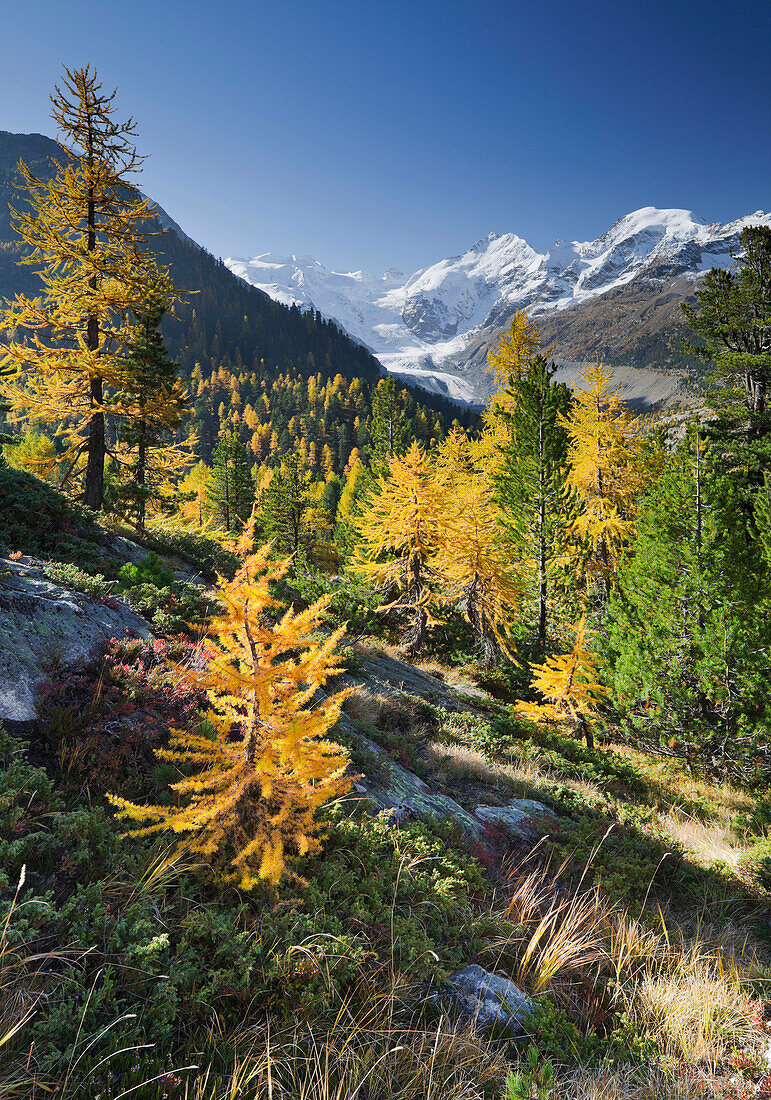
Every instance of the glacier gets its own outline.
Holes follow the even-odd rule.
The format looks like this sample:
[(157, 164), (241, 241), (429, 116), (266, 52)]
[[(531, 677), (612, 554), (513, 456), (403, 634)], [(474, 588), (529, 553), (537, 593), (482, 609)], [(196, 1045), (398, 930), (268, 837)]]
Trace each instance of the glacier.
[(688, 210), (644, 207), (617, 220), (605, 233), (591, 241), (558, 241), (547, 253), (539, 253), (518, 235), (489, 233), (461, 255), (445, 258), (408, 276), (393, 267), (380, 276), (361, 271), (333, 272), (311, 256), (271, 253), (224, 260), (231, 271), (282, 303), (316, 310), (339, 325), (374, 353), (385, 369), (423, 387), (467, 404), (481, 403), (490, 391), (483, 369), (465, 370), (464, 353), (482, 335), (501, 330), (514, 308), (526, 309), (531, 316), (569, 309), (638, 280), (647, 280), (655, 290), (681, 275), (696, 280), (709, 268), (733, 264), (741, 230), (747, 225), (771, 225), (771, 216), (760, 211), (727, 223), (706, 223)]

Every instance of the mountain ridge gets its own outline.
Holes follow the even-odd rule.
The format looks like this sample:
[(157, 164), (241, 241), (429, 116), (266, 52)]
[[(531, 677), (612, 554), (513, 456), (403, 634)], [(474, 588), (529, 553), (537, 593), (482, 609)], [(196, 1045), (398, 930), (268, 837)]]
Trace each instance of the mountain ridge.
[(508, 324), (515, 309), (526, 309), (537, 321), (558, 362), (601, 357), (614, 364), (639, 369), (657, 368), (684, 374), (691, 363), (681, 344), (680, 302), (692, 297), (697, 280), (711, 266), (731, 266), (744, 225), (771, 224), (771, 216), (761, 211), (724, 223), (710, 223), (684, 209), (643, 207), (616, 220), (603, 234), (590, 241), (558, 241), (550, 251), (541, 254), (515, 233), (489, 233), (460, 254), (443, 259), (406, 277), (394, 267), (380, 277), (363, 271), (331, 271), (313, 257), (272, 253), (224, 260), (230, 270), (275, 299), (331, 317), (375, 355), (385, 368), (473, 404), (489, 396), (491, 382), (484, 365), (487, 347)]

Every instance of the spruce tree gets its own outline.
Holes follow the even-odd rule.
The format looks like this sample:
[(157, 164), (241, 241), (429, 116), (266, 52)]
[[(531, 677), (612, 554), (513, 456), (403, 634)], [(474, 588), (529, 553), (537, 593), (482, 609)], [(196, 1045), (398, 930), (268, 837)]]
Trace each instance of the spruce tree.
[(227, 532), (239, 530), (248, 519), (254, 503), (254, 486), (247, 450), (237, 433), (228, 431), (222, 433), (214, 449), (212, 457), (212, 470), (207, 489), (207, 495), (211, 512)]
[(537, 643), (541, 651), (546, 647), (549, 607), (555, 579), (555, 560), (565, 542), (570, 514), (570, 494), (567, 486), (569, 437), (564, 422), (572, 405), (569, 387), (553, 380), (555, 369), (543, 355), (537, 355), (505, 391), (508, 399), (499, 412), (508, 429), (507, 437), (500, 447), (502, 459), (496, 474), (496, 496), (514, 557), (530, 575), (529, 581), (537, 610)]
[(618, 574), (618, 582), (608, 608), (606, 653), (616, 703), (639, 739), (746, 777), (749, 762), (765, 740), (771, 712), (767, 700), (767, 670), (771, 661), (770, 574), (734, 480), (723, 471), (720, 453), (704, 447), (702, 428), (692, 427), (687, 438), (670, 457), (660, 477), (641, 505), (636, 534)]

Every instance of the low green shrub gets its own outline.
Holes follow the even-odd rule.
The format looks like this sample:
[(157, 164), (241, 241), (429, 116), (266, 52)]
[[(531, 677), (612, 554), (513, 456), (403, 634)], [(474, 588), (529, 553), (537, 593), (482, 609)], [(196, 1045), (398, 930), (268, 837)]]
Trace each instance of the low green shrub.
[(45, 482), (24, 471), (14, 469), (6, 465), (0, 465), (0, 553), (18, 552), (47, 559), (76, 563), (83, 570), (105, 572), (105, 553), (102, 545), (103, 535), (93, 512), (74, 502)]
[(238, 566), (238, 556), (215, 539), (199, 533), (160, 524), (149, 528), (141, 535), (141, 542), (148, 548), (161, 554), (174, 555), (187, 561), (209, 582), (215, 582), (219, 574), (231, 580)]

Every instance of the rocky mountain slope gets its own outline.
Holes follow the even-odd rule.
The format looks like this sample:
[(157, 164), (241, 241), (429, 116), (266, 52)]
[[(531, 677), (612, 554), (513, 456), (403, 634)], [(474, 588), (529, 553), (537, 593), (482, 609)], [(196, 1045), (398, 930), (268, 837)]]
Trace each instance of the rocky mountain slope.
[[(536, 318), (558, 361), (568, 363), (601, 357), (614, 365), (679, 373), (689, 366), (681, 342), (680, 302), (690, 297), (700, 276), (711, 267), (731, 265), (744, 225), (771, 224), (771, 215), (759, 212), (726, 224), (707, 224), (688, 211), (647, 207), (620, 218), (607, 232), (591, 242), (559, 242), (542, 255), (516, 234), (488, 235), (459, 256), (442, 260), (407, 277), (393, 268), (380, 277), (362, 272), (332, 272), (310, 257), (269, 254), (225, 260), (229, 269), (279, 302), (319, 310), (371, 349), (386, 368), (465, 402), (481, 401), (490, 393), (490, 380), (484, 369), (487, 349), (518, 307)], [(651, 387), (661, 388), (660, 379), (650, 378)]]

